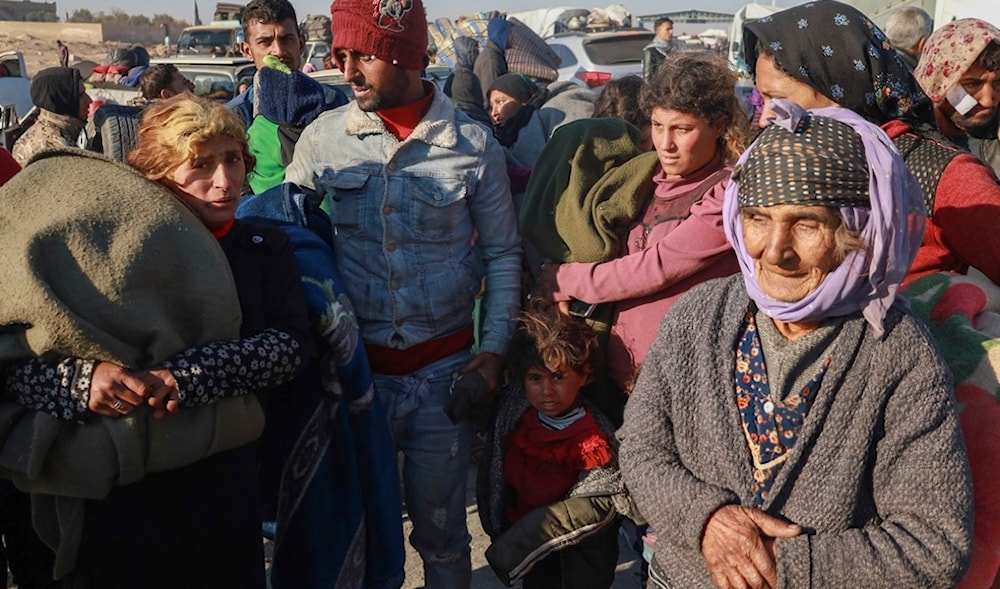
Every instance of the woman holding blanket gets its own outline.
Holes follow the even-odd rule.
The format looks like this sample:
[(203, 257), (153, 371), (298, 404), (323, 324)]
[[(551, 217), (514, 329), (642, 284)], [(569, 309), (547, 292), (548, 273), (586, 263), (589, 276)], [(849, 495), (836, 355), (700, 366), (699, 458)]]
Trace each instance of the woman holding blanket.
[[(640, 105), (651, 121), (654, 153), (630, 152), (633, 158), (604, 174), (585, 198), (600, 190), (615, 190), (608, 201), (584, 211), (577, 227), (600, 223), (599, 216), (614, 208), (628, 207), (636, 211), (633, 218), (625, 220), (627, 231), (607, 259), (585, 259), (577, 252), (559, 261), (576, 262), (542, 267), (543, 295), (558, 303), (615, 303), (606, 352), (610, 378), (619, 390), (626, 390), (652, 341), (659, 322), (676, 299), (693, 286), (711, 278), (730, 275), (738, 271), (736, 260), (721, 228), (722, 194), (729, 180), (730, 167), (744, 147), (745, 116), (732, 90), (736, 80), (723, 61), (699, 56), (687, 56), (665, 63), (640, 95)], [(525, 240), (549, 257), (539, 243), (548, 239), (527, 216), (544, 212), (528, 207), (521, 216)], [(572, 202), (564, 193), (554, 212), (561, 239), (570, 244), (573, 217), (566, 214), (564, 201)], [(608, 411), (613, 421), (620, 421), (620, 412)], [(571, 183), (567, 192), (578, 189)], [(554, 139), (553, 150), (561, 146)], [(574, 167), (571, 178), (579, 175)]]
[[(100, 416), (116, 420), (142, 420), (147, 413), (161, 419), (148, 425), (153, 434), (157, 427), (229, 399), (267, 391), (271, 402), (281, 402), (276, 388), (292, 379), (309, 354), (308, 324), (296, 262), (286, 236), (278, 229), (243, 223), (234, 219), (244, 178), (253, 165), (242, 122), (221, 104), (187, 96), (152, 104), (144, 114), (137, 148), (130, 154), (128, 162), (145, 177), (161, 185), (205, 226), (192, 231), (210, 231), (229, 264), (242, 316), (238, 339), (210, 343), (200, 342), (144, 366), (125, 366), (115, 362), (76, 358), (38, 359), (17, 363), (7, 379), (7, 388), (25, 405), (63, 419), (86, 423)], [(94, 588), (265, 587), (256, 471), (257, 454), (252, 440), (173, 470), (147, 473), (142, 480), (114, 488), (100, 501), (87, 501), (78, 556), (68, 579), (68, 586)], [(227, 288), (226, 277), (206, 275), (202, 280)], [(183, 445), (185, 432), (179, 432), (169, 443)]]

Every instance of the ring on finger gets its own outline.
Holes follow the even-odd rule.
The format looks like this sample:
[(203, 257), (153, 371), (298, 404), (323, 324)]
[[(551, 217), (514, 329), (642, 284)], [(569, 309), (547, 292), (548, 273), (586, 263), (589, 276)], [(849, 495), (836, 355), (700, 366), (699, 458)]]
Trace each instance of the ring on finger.
[(114, 403), (111, 406), (112, 409), (116, 411), (120, 411), (123, 407), (124, 405), (120, 399), (116, 399)]

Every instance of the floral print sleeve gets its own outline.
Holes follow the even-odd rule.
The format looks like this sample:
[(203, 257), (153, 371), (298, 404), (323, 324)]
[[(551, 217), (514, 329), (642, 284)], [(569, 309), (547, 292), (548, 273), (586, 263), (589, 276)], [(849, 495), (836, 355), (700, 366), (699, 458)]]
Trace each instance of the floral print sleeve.
[(195, 407), (213, 403), (223, 398), (243, 396), (248, 393), (266, 389), (282, 384), (291, 380), (304, 360), (300, 344), (289, 334), (281, 330), (271, 328), (249, 337), (238, 340), (216, 342), (189, 349), (163, 363), (163, 367), (173, 374), (179, 389), (181, 407)]
[(36, 358), (13, 362), (9, 364), (5, 380), (8, 394), (13, 395), (21, 405), (49, 414), (59, 419), (81, 423), (86, 419), (89, 413), (88, 407), (90, 384), (97, 361), (68, 357), (56, 360)]
[[(228, 397), (236, 397), (282, 384), (292, 379), (304, 360), (300, 344), (286, 332), (273, 328), (240, 340), (214, 342), (189, 349), (164, 362), (163, 366), (173, 374), (178, 386), (181, 407), (195, 407), (213, 403)], [(91, 382), (98, 361), (67, 357), (56, 360), (31, 359), (8, 363), (5, 378), (7, 393), (22, 405), (67, 421), (83, 423), (89, 415), (88, 405)]]

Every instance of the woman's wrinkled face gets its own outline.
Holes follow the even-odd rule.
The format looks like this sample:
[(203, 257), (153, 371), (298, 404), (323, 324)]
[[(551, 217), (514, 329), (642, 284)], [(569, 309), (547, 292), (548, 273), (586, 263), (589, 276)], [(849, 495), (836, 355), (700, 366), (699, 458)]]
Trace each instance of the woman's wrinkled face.
[(589, 382), (589, 371), (581, 371), (568, 366), (559, 366), (556, 371), (551, 371), (541, 366), (533, 366), (527, 370), (524, 379), (525, 392), (530, 403), (540, 413), (549, 417), (559, 417), (575, 407), (581, 388)]
[(806, 109), (810, 109), (837, 106), (835, 102), (804, 82), (795, 79), (779, 69), (772, 57), (765, 55), (759, 55), (755, 65), (756, 87), (764, 101), (763, 110), (758, 125), (763, 128), (770, 124), (769, 118), (774, 117), (774, 113), (770, 109), (771, 101), (776, 98), (786, 99), (796, 103)]
[(715, 157), (723, 129), (714, 127), (707, 121), (701, 117), (676, 110), (659, 107), (653, 107), (651, 114), (651, 137), (653, 148), (657, 151), (662, 169), (668, 178), (674, 178), (686, 176), (706, 165)]
[(195, 212), (210, 229), (215, 229), (223, 226), (234, 218), (246, 174), (246, 168), (240, 143), (234, 138), (227, 136), (217, 136), (196, 147), (195, 156), (174, 170), (168, 178), (174, 190), (185, 204)]
[(839, 263), (836, 242), (836, 232), (842, 221), (839, 212), (832, 207), (789, 205), (776, 205), (767, 207), (742, 207), (741, 212), (745, 249), (753, 260), (758, 284), (764, 293), (774, 299), (786, 302), (799, 301), (818, 288), (822, 281)]
[(495, 125), (502, 126), (516, 115), (525, 104), (516, 99), (498, 90), (493, 90), (489, 96), (489, 101), (491, 109), (491, 116)]

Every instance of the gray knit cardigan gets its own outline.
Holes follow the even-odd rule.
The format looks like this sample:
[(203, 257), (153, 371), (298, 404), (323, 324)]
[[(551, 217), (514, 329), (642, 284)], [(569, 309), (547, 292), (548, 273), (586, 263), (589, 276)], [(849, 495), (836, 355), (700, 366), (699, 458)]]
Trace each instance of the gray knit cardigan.
[[(859, 313), (848, 317), (833, 349), (833, 360), (796, 443), (774, 484), (763, 510), (801, 525), (806, 532), (796, 538), (776, 540), (778, 587), (798, 589), (829, 587), (918, 588), (954, 587), (966, 570), (972, 552), (973, 504), (970, 476), (949, 373), (921, 322), (895, 306), (887, 315), (885, 338), (878, 340)], [(725, 504), (753, 505), (751, 459), (734, 399), (734, 353), (737, 335), (749, 303), (740, 275), (704, 283), (679, 300), (664, 320), (626, 407), (624, 425), (619, 431), (621, 469), (630, 494), (658, 535), (655, 558), (674, 588), (713, 587), (700, 548), (704, 525), (714, 511)]]

